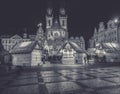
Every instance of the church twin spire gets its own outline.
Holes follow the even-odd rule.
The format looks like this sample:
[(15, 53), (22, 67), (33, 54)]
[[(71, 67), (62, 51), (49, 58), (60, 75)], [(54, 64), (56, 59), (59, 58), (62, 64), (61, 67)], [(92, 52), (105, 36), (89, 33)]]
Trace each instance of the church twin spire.
[[(64, 16), (66, 16), (66, 12), (65, 8), (60, 8), (59, 13), (59, 15)], [(47, 15), (52, 16), (53, 16), (53, 9), (49, 7), (48, 9), (47, 7)]]
[(46, 29), (53, 27), (52, 26), (52, 24), (53, 26), (56, 20), (59, 22), (60, 26), (64, 29), (67, 30), (67, 19), (66, 10), (64, 8), (60, 8), (58, 18), (60, 19), (57, 20), (55, 16), (54, 18), (53, 11), (53, 9), (52, 8), (48, 8), (47, 10), (46, 19)]

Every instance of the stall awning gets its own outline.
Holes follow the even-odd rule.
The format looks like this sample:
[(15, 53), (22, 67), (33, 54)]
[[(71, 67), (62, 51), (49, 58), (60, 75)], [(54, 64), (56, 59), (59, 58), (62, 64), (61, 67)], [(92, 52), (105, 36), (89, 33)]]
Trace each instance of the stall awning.
[(120, 51), (120, 44), (116, 43), (99, 43), (96, 45), (96, 49), (101, 50), (109, 51), (118, 52)]

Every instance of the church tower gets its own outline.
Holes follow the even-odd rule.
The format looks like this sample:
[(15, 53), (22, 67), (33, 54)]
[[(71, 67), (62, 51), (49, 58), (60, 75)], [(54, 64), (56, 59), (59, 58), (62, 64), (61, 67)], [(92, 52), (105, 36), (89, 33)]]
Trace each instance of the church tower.
[(46, 29), (51, 28), (51, 27), (53, 24), (53, 12), (52, 8), (48, 8), (47, 10), (46, 19)]
[(63, 29), (67, 30), (67, 17), (66, 12), (64, 8), (60, 8), (60, 9), (59, 13), (60, 12), (59, 16), (59, 20), (60, 24)]

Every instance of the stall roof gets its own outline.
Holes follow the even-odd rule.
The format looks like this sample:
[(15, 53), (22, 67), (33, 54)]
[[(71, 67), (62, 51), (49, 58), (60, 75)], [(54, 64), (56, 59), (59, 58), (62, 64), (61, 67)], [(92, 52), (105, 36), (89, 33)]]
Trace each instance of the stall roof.
[(120, 51), (120, 44), (116, 43), (98, 43), (96, 46), (97, 49), (103, 49), (116, 51)]
[(62, 45), (62, 46), (59, 51), (64, 48), (67, 44), (71, 44), (70, 45), (73, 49), (79, 53), (86, 53), (88, 52), (83, 49), (76, 43), (72, 41), (68, 41), (66, 42)]
[(13, 54), (25, 53), (29, 53), (33, 50), (37, 43), (39, 46), (39, 43), (35, 41), (28, 41), (26, 42), (22, 42), (14, 46), (14, 48), (9, 52)]

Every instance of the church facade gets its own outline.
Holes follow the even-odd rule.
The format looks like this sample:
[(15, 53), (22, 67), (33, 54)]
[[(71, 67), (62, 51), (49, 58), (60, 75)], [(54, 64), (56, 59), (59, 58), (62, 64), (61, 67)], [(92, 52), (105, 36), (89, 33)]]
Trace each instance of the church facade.
[(46, 20), (46, 32), (47, 40), (50, 40), (63, 39), (63, 40), (68, 38), (68, 33), (67, 29), (68, 31), (67, 26), (67, 17), (66, 12), (64, 8), (60, 9), (60, 14), (59, 12), (58, 17), (55, 17), (53, 14), (53, 10), (50, 8), (47, 9)]
[(46, 37), (45, 48), (47, 48), (49, 55), (55, 55), (60, 48), (63, 43), (68, 39), (68, 34), (67, 19), (67, 15), (65, 9), (63, 8), (60, 9), (58, 14), (56, 18), (54, 14), (53, 15), (53, 10), (52, 8), (48, 8), (47, 10), (46, 17), (46, 31), (45, 33)]
[(46, 17), (46, 29), (45, 36), (46, 34), (45, 49), (49, 50), (48, 51), (48, 53), (51, 57), (51, 55), (56, 55), (58, 51), (61, 47), (66, 41), (70, 40), (76, 43), (83, 49), (85, 49), (85, 42), (83, 37), (81, 36), (79, 39), (78, 37), (74, 38), (73, 37), (69, 38), (68, 25), (68, 21), (67, 23), (68, 19), (67, 14), (65, 9), (64, 8), (60, 8), (59, 10), (59, 14), (58, 12), (57, 17), (52, 13), (54, 13), (52, 8), (48, 8), (47, 10)]

